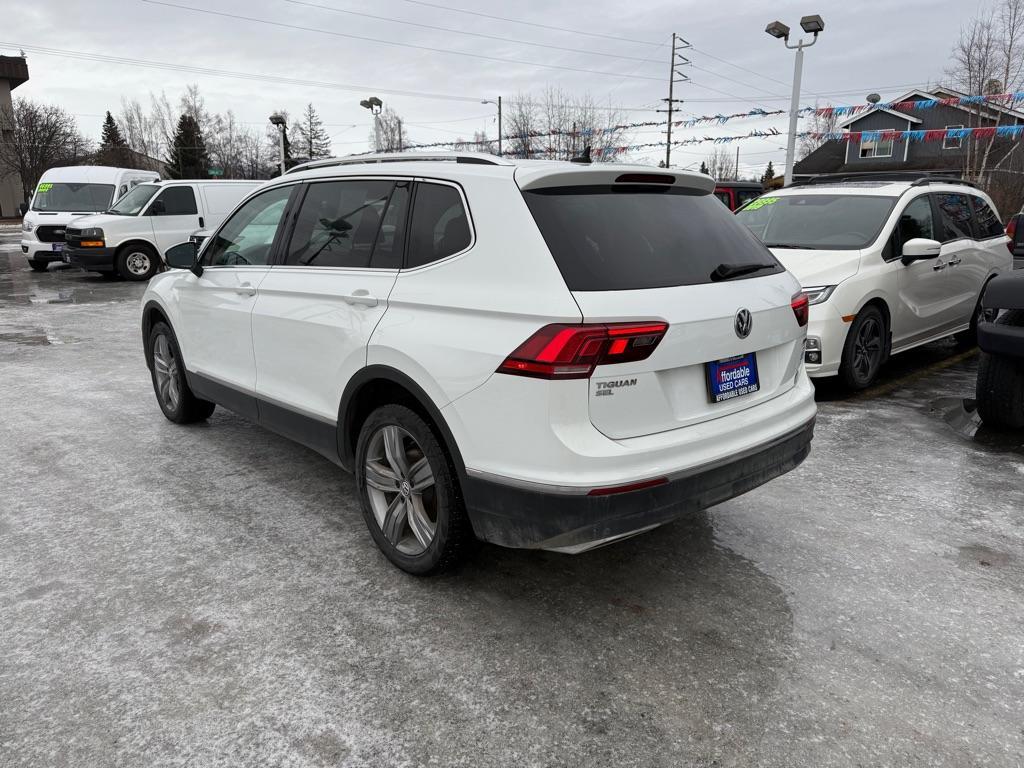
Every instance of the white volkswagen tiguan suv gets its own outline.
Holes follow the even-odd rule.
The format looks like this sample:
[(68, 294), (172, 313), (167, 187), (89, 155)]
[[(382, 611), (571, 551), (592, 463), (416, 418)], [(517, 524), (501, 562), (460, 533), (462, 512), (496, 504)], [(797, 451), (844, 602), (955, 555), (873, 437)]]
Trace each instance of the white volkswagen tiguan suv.
[(454, 154), (439, 156), (398, 155), (311, 163), (268, 183), (247, 198), (199, 248), (188, 242), (168, 250), (169, 271), (152, 279), (143, 300), (142, 333), (157, 400), (166, 417), (180, 424), (205, 419), (219, 404), (316, 450), (354, 474), (366, 521), (377, 546), (399, 567), (418, 574), (453, 565), (474, 537), (505, 546), (578, 552), (649, 529), (740, 494), (792, 469), (808, 455), (816, 407), (802, 361), (808, 306), (797, 282), (711, 193), (715, 183), (704, 175), (631, 166), (540, 162)]
[(810, 300), (810, 320), (805, 357), (810, 377), (841, 376), (848, 387), (860, 390), (872, 384), (889, 356), (957, 333), (962, 341), (972, 341), (981, 311), (980, 297), (989, 279), (1014, 267), (1007, 239), (993, 203), (981, 190), (955, 179), (897, 173), (821, 178), (760, 196), (738, 211), (736, 217), (768, 245), (783, 264), (800, 280)]

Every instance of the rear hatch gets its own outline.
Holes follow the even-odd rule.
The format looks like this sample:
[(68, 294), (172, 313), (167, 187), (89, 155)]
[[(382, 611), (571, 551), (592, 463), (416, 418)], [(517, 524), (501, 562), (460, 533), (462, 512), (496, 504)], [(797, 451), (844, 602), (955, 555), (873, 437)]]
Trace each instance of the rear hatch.
[(714, 184), (707, 177), (682, 173), (624, 173), (622, 169), (583, 169), (576, 173), (533, 174), (519, 180), (524, 196), (586, 323), (615, 323), (656, 320), (668, 322), (668, 331), (646, 359), (597, 367), (589, 382), (589, 411), (592, 424), (609, 438), (622, 439), (668, 431), (749, 409), (792, 388), (799, 368), (805, 331), (791, 305), (799, 286), (771, 254), (711, 193)]

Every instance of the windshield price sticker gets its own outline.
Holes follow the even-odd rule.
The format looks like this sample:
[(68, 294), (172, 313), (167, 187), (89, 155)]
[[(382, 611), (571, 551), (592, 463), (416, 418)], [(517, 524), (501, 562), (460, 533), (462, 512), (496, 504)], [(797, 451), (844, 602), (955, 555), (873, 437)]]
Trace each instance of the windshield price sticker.
[(758, 198), (748, 203), (743, 210), (748, 211), (757, 210), (761, 208), (778, 202), (781, 199), (777, 197), (765, 197), (761, 198)]
[(38, 187), (38, 192), (43, 193), (50, 191), (54, 185), (51, 183), (41, 183)]

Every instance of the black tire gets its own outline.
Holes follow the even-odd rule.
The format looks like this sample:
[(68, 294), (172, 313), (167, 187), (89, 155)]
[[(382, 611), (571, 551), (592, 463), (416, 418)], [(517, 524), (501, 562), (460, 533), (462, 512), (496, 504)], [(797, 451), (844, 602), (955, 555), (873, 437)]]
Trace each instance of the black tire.
[(846, 386), (853, 390), (862, 390), (870, 386), (876, 379), (879, 371), (886, 358), (888, 329), (884, 316), (880, 309), (873, 305), (868, 305), (859, 312), (853, 322), (847, 335), (841, 360), (839, 374)]
[[(447, 452), (429, 425), (408, 407), (388, 404), (373, 411), (363, 424), (357, 442), (355, 460), (356, 482), (365, 521), (376, 544), (391, 562), (406, 572), (416, 575), (428, 575), (451, 569), (464, 559), (475, 541), (465, 509), (456, 473)], [(431, 476), (429, 486), (423, 471), (423, 459)], [(391, 459), (398, 449), (402, 458), (396, 462)], [(397, 436), (388, 449), (388, 435)], [(407, 471), (395, 470), (395, 464), (404, 465)]]
[(97, 273), (105, 280), (113, 282), (114, 281), (122, 279), (120, 275), (115, 269), (110, 271), (105, 271)]
[(968, 330), (953, 335), (954, 339), (958, 347), (966, 349), (977, 345), (977, 325), (984, 320), (994, 320), (998, 310), (987, 310), (982, 307), (982, 298), (984, 294), (984, 286), (978, 298), (970, 323)]
[(32, 271), (37, 272), (46, 272), (48, 268), (48, 262), (33, 259), (29, 259), (28, 263)]
[[(994, 428), (1013, 429), (1024, 429), (1024, 359), (999, 356), (981, 352), (976, 387), (976, 396), (978, 413), (985, 424)], [(996, 324), (1024, 327), (1024, 310), (1012, 310), (997, 319)]]
[[(158, 322), (151, 328), (147, 346), (147, 362), (149, 366), (155, 395), (162, 412), (170, 421), (180, 424), (189, 424), (207, 419), (215, 411), (215, 404), (196, 397), (188, 386), (183, 359), (173, 331), (165, 322)], [(166, 379), (162, 374), (166, 371)]]
[(115, 263), (117, 272), (125, 279), (131, 281), (147, 281), (159, 271), (161, 264), (160, 256), (150, 246), (143, 244), (130, 244), (125, 246), (118, 252)]

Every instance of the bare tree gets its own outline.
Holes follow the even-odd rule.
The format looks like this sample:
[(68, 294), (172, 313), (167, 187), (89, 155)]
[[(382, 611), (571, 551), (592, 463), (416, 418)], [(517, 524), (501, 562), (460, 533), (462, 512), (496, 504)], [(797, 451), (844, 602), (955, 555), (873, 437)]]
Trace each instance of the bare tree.
[(59, 107), (23, 99), (15, 99), (12, 108), (0, 110), (0, 126), (4, 133), (4, 141), (0, 142), (0, 175), (16, 175), (20, 177), (24, 199), (28, 199), (35, 188), (43, 172), (55, 166), (82, 164), (90, 149), (89, 143), (79, 132), (74, 118)]
[[(971, 95), (993, 95), (1003, 92), (1020, 90), (1024, 70), (1024, 0), (998, 0), (987, 7), (963, 29), (952, 53), (952, 62), (947, 74), (958, 88)], [(984, 141), (972, 137), (965, 139), (965, 177), (983, 182), (996, 160), (992, 153), (997, 138), (993, 136)], [(1004, 116), (1003, 105), (999, 100), (992, 99), (969, 107), (969, 127), (998, 126)]]
[[(821, 115), (813, 112), (806, 124), (805, 131), (811, 133), (832, 133), (836, 131), (840, 118), (833, 112), (826, 115)], [(805, 158), (825, 143), (824, 139), (804, 135), (799, 138), (798, 159)]]
[(117, 119), (117, 123), (128, 146), (137, 154), (154, 159), (161, 157), (163, 153), (158, 129), (152, 120), (144, 114), (140, 103), (136, 100), (122, 97), (122, 106), (121, 111)]
[(374, 129), (370, 136), (371, 143), (377, 152), (389, 152), (400, 151), (411, 144), (401, 118), (396, 111), (389, 107), (385, 107), (375, 119)]
[(210, 118), (208, 131), (205, 135), (206, 146), (213, 166), (221, 169), (224, 178), (242, 178), (242, 156), (243, 152), (241, 131), (233, 112), (230, 108), (224, 115), (214, 113)]
[(736, 166), (735, 155), (729, 150), (722, 148), (716, 148), (712, 153), (707, 156), (705, 162), (708, 174), (713, 178), (717, 180), (724, 180), (736, 178)]
[(241, 132), (239, 138), (239, 177), (247, 179), (263, 179), (270, 178), (273, 172), (274, 162), (277, 152), (269, 153), (266, 139), (255, 129), (248, 129)]
[(538, 157), (563, 160), (582, 155), (589, 146), (595, 160), (613, 160), (617, 154), (608, 150), (628, 143), (629, 129), (622, 126), (623, 115), (616, 111), (600, 107), (589, 94), (573, 96), (558, 88), (548, 87), (537, 100), (524, 93), (511, 100), (505, 114), (506, 136), (505, 140), (506, 154), (522, 157)]
[[(158, 137), (160, 153), (168, 151), (173, 141), (178, 122), (178, 116), (170, 104), (165, 93), (161, 92), (159, 97), (151, 92), (150, 96), (151, 108), (149, 120), (152, 124), (152, 128)], [(157, 158), (163, 155), (158, 153)]]

